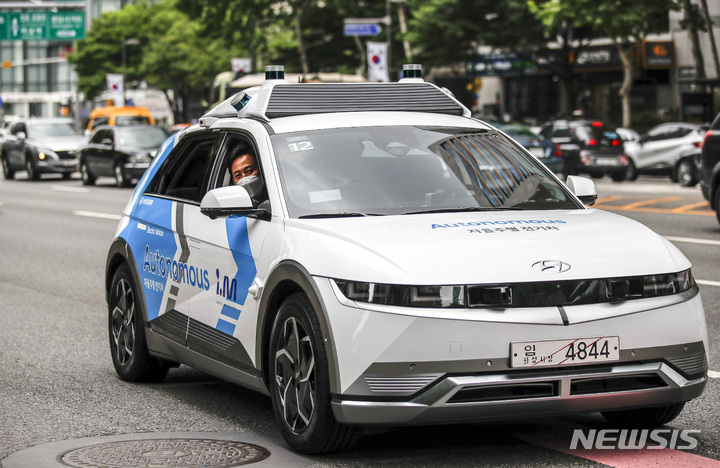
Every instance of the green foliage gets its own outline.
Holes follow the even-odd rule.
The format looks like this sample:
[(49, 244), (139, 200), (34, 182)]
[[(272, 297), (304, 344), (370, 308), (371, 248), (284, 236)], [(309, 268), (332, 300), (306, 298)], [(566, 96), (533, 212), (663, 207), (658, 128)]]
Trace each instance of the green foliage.
[(471, 59), (479, 45), (486, 45), (498, 49), (507, 49), (517, 52), (531, 50), (542, 40), (543, 29), (541, 24), (531, 13), (525, 0), (409, 0), (408, 6), (413, 18), (409, 21), (407, 37), (413, 46), (419, 50), (418, 55), (419, 61), (429, 67), (463, 62)]

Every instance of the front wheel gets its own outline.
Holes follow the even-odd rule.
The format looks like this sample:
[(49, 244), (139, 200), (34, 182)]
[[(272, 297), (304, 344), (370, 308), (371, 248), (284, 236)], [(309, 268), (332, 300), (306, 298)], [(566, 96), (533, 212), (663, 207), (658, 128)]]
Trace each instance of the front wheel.
[(96, 178), (90, 171), (88, 167), (86, 161), (81, 164), (80, 170), (82, 179), (82, 183), (85, 185), (94, 185)]
[(116, 185), (119, 187), (125, 187), (129, 186), (129, 181), (126, 176), (123, 168), (121, 162), (116, 162), (114, 169), (115, 176), (116, 180)]
[(6, 180), (12, 180), (14, 177), (14, 171), (10, 169), (9, 163), (6, 158), (2, 158), (3, 175)]
[(684, 407), (684, 403), (671, 404), (671, 405), (620, 411), (610, 411), (602, 412), (603, 417), (609, 422), (622, 428), (651, 428), (661, 426), (668, 423), (677, 417)]
[(137, 289), (128, 266), (124, 264), (117, 269), (112, 281), (108, 304), (108, 317), (110, 346), (113, 364), (120, 378), (127, 381), (160, 381), (166, 376), (171, 363), (150, 356), (145, 336), (143, 314)]
[(286, 441), (295, 451), (308, 454), (328, 453), (345, 449), (355, 442), (360, 433), (359, 428), (339, 423), (334, 417), (330, 402), (328, 363), (318, 320), (310, 300), (303, 294), (293, 294), (282, 303), (272, 328), (268, 356), (269, 384), (275, 418)]
[(691, 159), (686, 158), (679, 161), (676, 169), (675, 180), (682, 186), (691, 187), (696, 185), (698, 182), (697, 176), (695, 172), (694, 164)]
[(716, 187), (715, 190), (714, 198), (714, 202), (716, 217), (716, 218), (719, 224), (720, 222), (720, 187)]
[(38, 172), (30, 158), (28, 158), (25, 165), (29, 180), (38, 180), (39, 176)]
[(626, 167), (625, 178), (626, 180), (633, 181), (637, 180), (639, 174), (635, 165), (632, 160), (630, 158), (628, 166)]

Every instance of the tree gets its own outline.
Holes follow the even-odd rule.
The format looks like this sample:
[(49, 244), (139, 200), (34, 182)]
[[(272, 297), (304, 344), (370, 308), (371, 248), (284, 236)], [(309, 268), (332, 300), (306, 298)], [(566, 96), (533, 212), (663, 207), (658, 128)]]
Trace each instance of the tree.
[[(122, 73), (122, 44), (125, 39), (131, 38), (138, 39), (139, 44), (126, 46), (126, 62), (125, 79), (126, 85), (136, 81), (143, 81), (166, 92), (173, 89), (182, 100), (192, 94), (202, 93), (204, 86), (212, 80), (224, 63), (228, 64), (232, 51), (220, 43), (200, 34), (201, 26), (177, 10), (175, 0), (167, 0), (158, 2), (142, 1), (128, 6), (119, 11), (107, 13), (94, 20), (85, 40), (78, 42), (75, 52), (68, 56), (68, 61), (74, 66), (78, 76), (78, 90), (84, 93), (86, 99), (91, 100), (106, 90), (106, 73)], [(169, 99), (173, 109), (177, 111), (177, 100)], [(176, 118), (184, 121), (188, 120), (188, 116), (180, 114)]]
[(411, 0), (407, 3), (412, 16), (408, 23), (408, 31), (407, 36), (412, 48), (416, 49), (418, 61), (428, 68), (471, 61), (476, 55), (479, 46), (486, 45), (497, 49), (518, 51), (527, 51), (535, 49), (538, 43), (543, 42), (543, 29), (541, 24), (530, 12), (525, 0)]
[(542, 20), (548, 34), (556, 24), (557, 17), (565, 18), (577, 27), (587, 26), (597, 34), (611, 39), (616, 47), (623, 65), (624, 78), (619, 93), (622, 99), (623, 107), (622, 126), (631, 127), (630, 95), (633, 81), (633, 63), (632, 54), (647, 35), (654, 32), (663, 32), (666, 28), (668, 12), (672, 10), (678, 10), (679, 6), (676, 0), (638, 0), (631, 2), (624, 0), (549, 0), (543, 3), (533, 2), (535, 14)]

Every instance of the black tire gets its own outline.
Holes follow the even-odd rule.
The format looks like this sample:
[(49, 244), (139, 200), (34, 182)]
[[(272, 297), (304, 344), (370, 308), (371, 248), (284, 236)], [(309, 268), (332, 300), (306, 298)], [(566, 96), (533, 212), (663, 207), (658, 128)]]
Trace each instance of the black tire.
[(114, 171), (116, 180), (116, 185), (119, 187), (128, 187), (130, 182), (127, 178), (120, 162), (116, 162), (114, 167)]
[(15, 175), (14, 171), (10, 169), (9, 162), (4, 158), (2, 158), (3, 175), (6, 180), (10, 180), (14, 179), (14, 175)]
[(269, 386), (274, 414), (284, 439), (296, 451), (307, 454), (316, 454), (340, 451), (352, 445), (360, 435), (361, 431), (358, 427), (338, 423), (331, 409), (328, 364), (318, 319), (312, 305), (306, 295), (298, 293), (289, 297), (283, 302), (273, 325), (268, 351)]
[(128, 381), (144, 381), (159, 382), (166, 376), (170, 367), (170, 363), (151, 356), (148, 349), (144, 329), (143, 309), (131, 273), (127, 264), (122, 264), (115, 273), (111, 285), (108, 306), (108, 318), (110, 346), (113, 364), (117, 373), (121, 379)]
[(633, 162), (631, 158), (627, 167), (626, 166), (625, 176), (625, 180), (632, 181), (636, 181), (639, 175), (639, 174), (636, 167)]
[(613, 172), (611, 175), (611, 179), (615, 182), (622, 182), (627, 179), (627, 174), (626, 170), (621, 172)]
[(665, 425), (677, 417), (683, 409), (685, 403), (677, 403), (664, 406), (637, 409), (631, 410), (602, 412), (603, 417), (610, 423), (621, 428), (651, 428)]
[(698, 180), (693, 161), (690, 159), (686, 158), (679, 161), (675, 170), (675, 179), (681, 186), (690, 187), (695, 186), (698, 182)]
[(83, 162), (81, 165), (80, 169), (83, 185), (94, 185), (96, 180), (96, 176), (90, 172), (89, 168), (87, 167), (87, 163)]
[(30, 158), (26, 159), (25, 167), (28, 175), (28, 179), (34, 181), (39, 179), (39, 175), (37, 170), (35, 166)]
[(720, 187), (716, 187), (715, 190), (714, 198), (714, 202), (716, 217), (716, 218), (719, 224), (720, 222)]

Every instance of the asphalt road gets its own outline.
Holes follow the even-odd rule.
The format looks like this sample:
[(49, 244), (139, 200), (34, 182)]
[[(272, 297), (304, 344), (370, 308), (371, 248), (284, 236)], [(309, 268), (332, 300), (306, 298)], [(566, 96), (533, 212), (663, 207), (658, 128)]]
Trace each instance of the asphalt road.
[(34, 448), (45, 448), (50, 461), (38, 456), (27, 467), (60, 466), (53, 456), (75, 439), (141, 434), (145, 436), (190, 433), (213, 437), (232, 435), (268, 448), (272, 456), (255, 466), (355, 467), (366, 466), (418, 467), (517, 466), (709, 466), (720, 463), (719, 379), (720, 363), (720, 270), (717, 266), (720, 226), (704, 205), (698, 189), (683, 189), (662, 179), (644, 179), (625, 183), (598, 182), (600, 198), (597, 206), (638, 220), (673, 241), (692, 260), (695, 278), (700, 282), (710, 335), (712, 376), (703, 397), (690, 403), (669, 428), (694, 431), (697, 447), (683, 452), (669, 450), (673, 463), (657, 459), (661, 451), (642, 451), (631, 464), (625, 451), (610, 450), (600, 455), (568, 450), (572, 430), (609, 428), (599, 415), (434, 427), (369, 429), (351, 451), (323, 457), (301, 457), (288, 452), (277, 433), (268, 398), (185, 367), (172, 370), (165, 382), (158, 384), (128, 384), (117, 379), (109, 355), (103, 281), (106, 251), (115, 233), (117, 218), (132, 191), (111, 186), (111, 180), (99, 179), (100, 186), (84, 188), (78, 178), (67, 181), (47, 178), (37, 182), (0, 180), (0, 463), (5, 468), (15, 468), (35, 454)]

